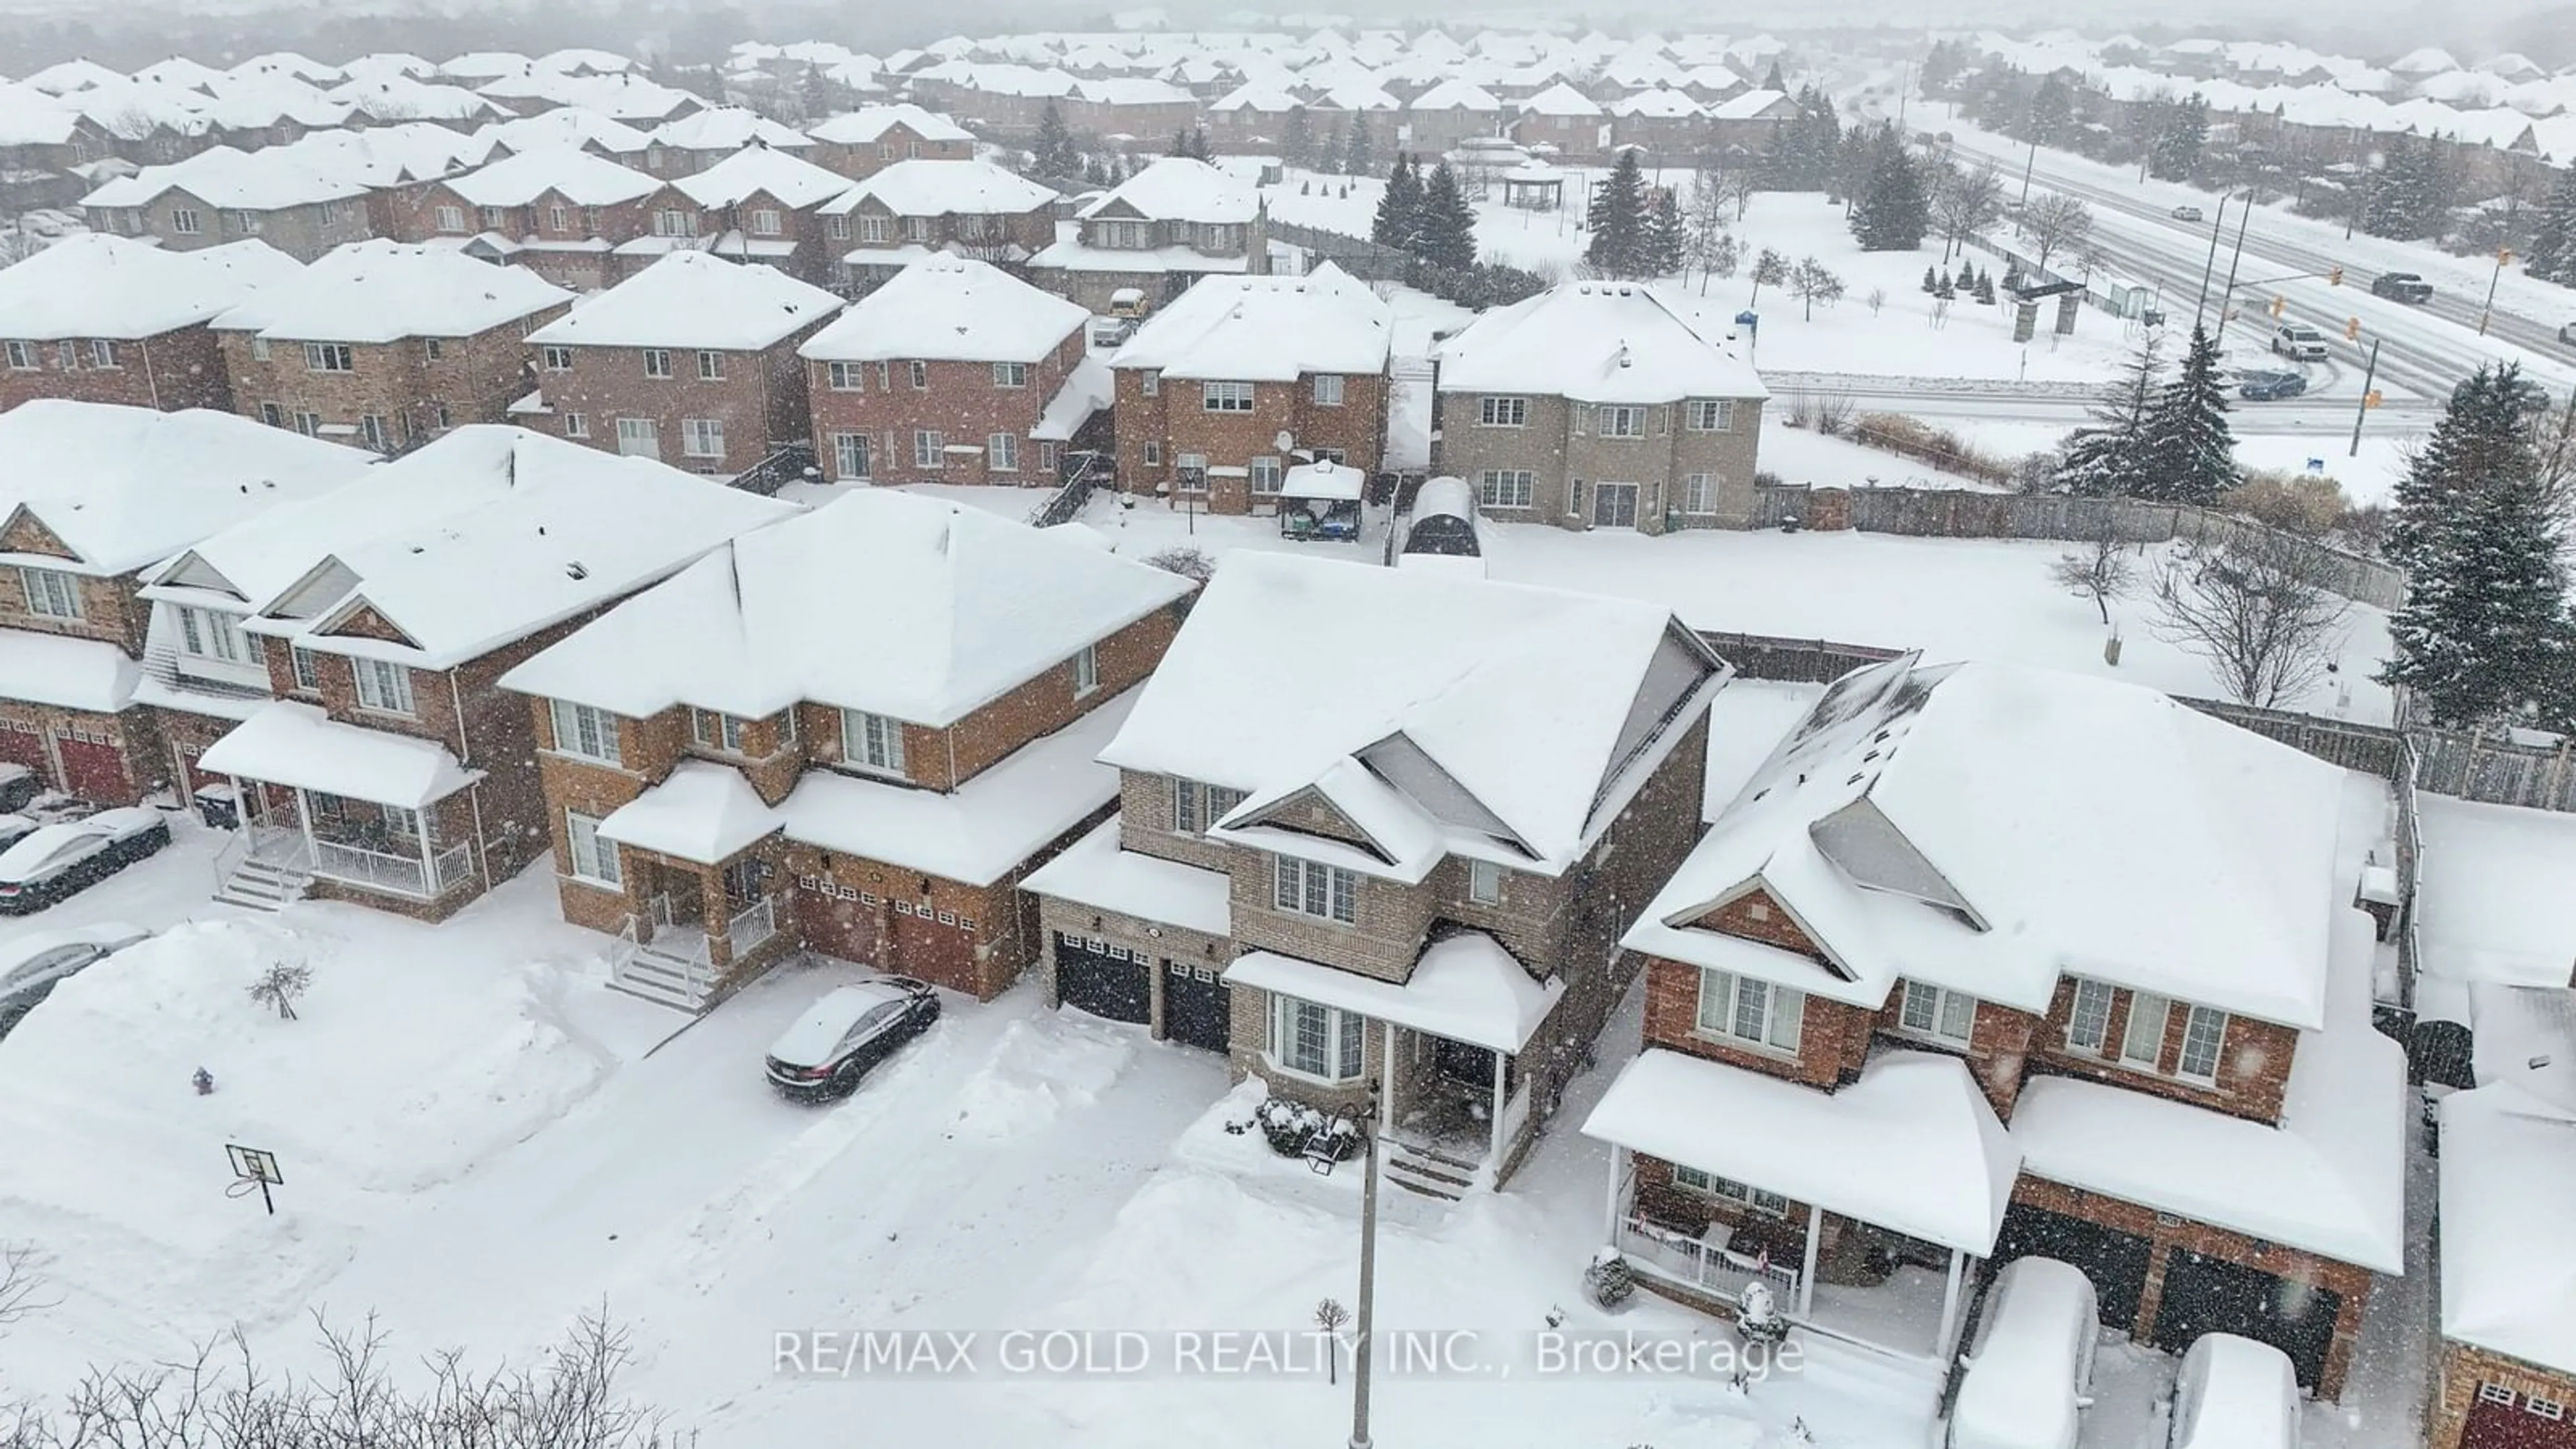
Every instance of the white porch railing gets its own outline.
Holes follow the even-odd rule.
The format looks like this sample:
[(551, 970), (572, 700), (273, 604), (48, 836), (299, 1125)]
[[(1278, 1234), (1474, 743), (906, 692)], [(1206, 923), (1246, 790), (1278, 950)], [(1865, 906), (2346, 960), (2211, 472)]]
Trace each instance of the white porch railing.
[(1797, 1302), (1800, 1269), (1741, 1254), (1655, 1223), (1633, 1209), (1623, 1215), (1617, 1234), (1616, 1247), (1633, 1262), (1690, 1286), (1733, 1300), (1754, 1280), (1773, 1285), (1776, 1296), (1791, 1304)]
[(1531, 1089), (1528, 1077), (1524, 1075), (1517, 1087), (1505, 1101), (1500, 1112), (1495, 1134), (1495, 1139), (1502, 1153), (1507, 1154), (1527, 1122), (1531, 1108)]
[(312, 870), (315, 875), (419, 899), (429, 899), (462, 882), (472, 869), (470, 843), (458, 843), (424, 861), (418, 855), (398, 855), (327, 841), (314, 840)]
[(774, 897), (765, 895), (735, 914), (728, 923), (727, 935), (733, 957), (738, 960), (775, 934), (776, 928)]

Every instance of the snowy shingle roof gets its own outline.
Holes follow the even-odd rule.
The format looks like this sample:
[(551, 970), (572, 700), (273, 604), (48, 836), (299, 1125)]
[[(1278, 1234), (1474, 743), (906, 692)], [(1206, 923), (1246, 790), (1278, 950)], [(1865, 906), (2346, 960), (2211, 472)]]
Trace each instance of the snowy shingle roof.
[(816, 360), (863, 361), (902, 359), (1038, 362), (1086, 325), (1089, 315), (1083, 307), (1044, 291), (978, 260), (936, 256), (907, 266), (882, 286), (859, 299), (800, 347), (800, 356)]
[(1164, 156), (1081, 210), (1081, 217), (1137, 215), (1144, 218), (1214, 224), (1245, 224), (1253, 220), (1259, 208), (1259, 195), (1253, 187), (1205, 161)]
[(767, 266), (737, 264), (693, 250), (668, 254), (625, 281), (587, 299), (572, 312), (530, 335), (530, 343), (580, 346), (696, 348), (758, 351), (829, 315), (842, 304), (840, 297)]
[(1503, 103), (1484, 87), (1461, 80), (1452, 79), (1439, 82), (1415, 97), (1409, 108), (1418, 111), (1462, 111), (1497, 114), (1503, 110)]
[(872, 198), (896, 216), (1024, 213), (1050, 205), (1058, 199), (1055, 190), (986, 161), (957, 159), (909, 159), (897, 162), (854, 184), (842, 181), (843, 192), (821, 208), (827, 214), (851, 212)]
[(1390, 348), (1393, 309), (1370, 288), (1327, 263), (1305, 276), (1213, 276), (1200, 281), (1145, 322), (1111, 359), (1114, 367), (1153, 369), (1175, 379), (1290, 380), (1306, 373), (1375, 373), (1385, 370)]
[(1444, 392), (1518, 393), (1608, 403), (1670, 402), (1685, 398), (1760, 398), (1768, 395), (1751, 365), (1737, 358), (1717, 316), (1702, 315), (1691, 301), (1646, 283), (1565, 283), (1521, 302), (1484, 313), (1440, 345), (1439, 389)]
[(139, 339), (203, 322), (247, 299), (259, 289), (292, 279), (303, 266), (261, 241), (250, 240), (190, 251), (170, 251), (139, 241), (97, 232), (66, 238), (0, 271), (0, 337), (41, 341), (65, 338)]
[(147, 167), (134, 175), (108, 182), (81, 199), (85, 207), (142, 207), (174, 188), (218, 209), (260, 211), (363, 197), (367, 188), (363, 183), (321, 171), (293, 147), (277, 147), (248, 153), (229, 146), (215, 146), (173, 164)]
[(1602, 115), (1601, 107), (1571, 86), (1560, 81), (1539, 92), (1521, 103), (1522, 111), (1532, 114), (1575, 117)]
[(474, 206), (525, 206), (551, 191), (576, 206), (615, 206), (649, 196), (663, 188), (660, 180), (591, 152), (565, 148), (522, 152), (450, 180), (447, 188)]
[(971, 134), (946, 117), (909, 103), (866, 107), (827, 118), (808, 128), (807, 134), (817, 140), (837, 144), (865, 144), (875, 142), (891, 128), (901, 124), (925, 140), (971, 141)]
[(706, 108), (660, 125), (650, 133), (653, 144), (692, 151), (736, 151), (755, 142), (769, 148), (800, 149), (814, 144), (806, 135), (741, 106), (720, 106)]
[(763, 193), (791, 208), (812, 207), (850, 189), (850, 180), (789, 152), (762, 145), (748, 145), (696, 173), (676, 180), (673, 186), (701, 206), (722, 208), (737, 205), (755, 193)]
[(342, 245), (293, 276), (273, 284), (212, 320), (217, 329), (248, 331), (268, 339), (381, 343), (409, 337), (463, 338), (569, 303), (573, 294), (522, 268), (494, 266), (449, 248), (373, 240)]
[(643, 151), (650, 144), (647, 132), (582, 107), (564, 106), (530, 116), (484, 126), (476, 134), (514, 153), (590, 145), (616, 155), (632, 155)]

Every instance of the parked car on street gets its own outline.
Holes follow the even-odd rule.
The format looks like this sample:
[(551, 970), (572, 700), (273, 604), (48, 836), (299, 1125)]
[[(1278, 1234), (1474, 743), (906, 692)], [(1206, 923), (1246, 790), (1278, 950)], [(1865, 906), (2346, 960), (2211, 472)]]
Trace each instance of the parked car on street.
[(2169, 1425), (2169, 1449), (2299, 1449), (2300, 1395), (2294, 1366), (2280, 1348), (2227, 1333), (2207, 1333), (2194, 1341), (2184, 1355), (2177, 1377)]
[(2376, 296), (2417, 304), (2429, 301), (2433, 294), (2433, 287), (2418, 274), (2397, 272), (2379, 274), (2371, 283), (2371, 292)]
[(2175, 220), (2191, 223), (2197, 223), (2205, 220), (2205, 214), (2199, 206), (2186, 204), (2172, 208), (2171, 215)]
[(156, 811), (143, 806), (104, 810), (78, 820), (40, 826), (0, 853), (0, 914), (26, 914), (59, 901), (169, 845), (169, 823)]
[(40, 932), (18, 938), (0, 950), (0, 1037), (5, 1037), (33, 1008), (44, 1000), (61, 981), (101, 959), (148, 937), (149, 932), (120, 923), (98, 923), (68, 930)]
[(936, 1022), (942, 1009), (935, 988), (909, 977), (887, 976), (833, 989), (819, 999), (773, 1043), (766, 1060), (767, 1078), (785, 1095), (807, 1101), (844, 1096), (855, 1090), (865, 1074)]
[(2278, 400), (2301, 395), (2307, 390), (2307, 380), (2302, 373), (2287, 371), (2250, 371), (2243, 374), (2238, 387), (2239, 396), (2247, 400), (2260, 401)]
[(2059, 1260), (2026, 1256), (2006, 1265), (1991, 1282), (1952, 1408), (1946, 1439), (1947, 1449), (2076, 1449), (2081, 1411), (2091, 1406), (2090, 1387), (2099, 1334), (2096, 1292), (2080, 1270)]
[(2284, 323), (2277, 327), (2270, 343), (2270, 349), (2274, 354), (2300, 361), (2325, 360), (2328, 355), (2327, 340), (2322, 332), (2304, 324)]

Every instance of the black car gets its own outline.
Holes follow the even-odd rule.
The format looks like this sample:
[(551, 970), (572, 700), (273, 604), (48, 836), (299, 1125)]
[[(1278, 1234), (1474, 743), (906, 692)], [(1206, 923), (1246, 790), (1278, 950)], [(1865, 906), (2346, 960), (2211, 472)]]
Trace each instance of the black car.
[(2429, 301), (2433, 294), (2433, 286), (2418, 274), (2397, 272), (2379, 274), (2370, 285), (2373, 295), (2409, 303), (2419, 304)]
[(43, 782), (25, 765), (12, 762), (0, 762), (0, 812), (16, 812), (25, 810), (43, 790)]
[(2239, 387), (2239, 395), (2246, 400), (2262, 401), (2277, 400), (2302, 395), (2307, 389), (2307, 380), (2304, 375), (2294, 372), (2250, 372), (2243, 375)]
[(101, 811), (69, 822), (40, 825), (0, 851), (0, 914), (24, 914), (48, 906), (168, 846), (171, 838), (167, 820), (149, 807), (125, 807)]
[(815, 1002), (773, 1044), (765, 1062), (768, 1079), (785, 1095), (806, 1100), (845, 1096), (856, 1089), (864, 1075), (938, 1020), (941, 1008), (935, 988), (911, 977), (888, 976), (834, 989)]

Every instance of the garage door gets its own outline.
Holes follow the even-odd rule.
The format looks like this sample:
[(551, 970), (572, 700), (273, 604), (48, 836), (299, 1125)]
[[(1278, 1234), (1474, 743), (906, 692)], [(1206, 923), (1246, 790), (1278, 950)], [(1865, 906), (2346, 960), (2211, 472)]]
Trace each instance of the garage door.
[(1171, 1041), (1221, 1053), (1230, 1049), (1230, 990), (1216, 967), (1167, 960), (1164, 964), (1166, 1029)]
[(2504, 1385), (2482, 1384), (2467, 1416), (2459, 1449), (2576, 1449), (2576, 1415), (2566, 1401), (2518, 1394)]
[(974, 973), (973, 936), (954, 912), (936, 911), (926, 906), (916, 908), (913, 902), (896, 900), (891, 924), (894, 938), (893, 966), (898, 972), (972, 995), (981, 995)]
[(0, 721), (0, 760), (25, 766), (51, 785), (53, 770), (39, 725), (27, 720), (9, 719)]
[(91, 802), (116, 803), (133, 800), (140, 793), (129, 777), (121, 747), (99, 732), (76, 729), (56, 735), (56, 744), (61, 758), (67, 792)]
[(2055, 1258), (2079, 1268), (2095, 1288), (2101, 1322), (2125, 1332), (2134, 1329), (2152, 1250), (2148, 1240), (2076, 1218), (2014, 1203), (2008, 1209), (1992, 1260), (1997, 1267), (2023, 1256)]
[(798, 878), (797, 910), (806, 948), (821, 954), (861, 964), (878, 965), (882, 944), (876, 921), (882, 905), (878, 899), (822, 877), (802, 876)]
[(1150, 1020), (1151, 962), (1146, 956), (1095, 938), (1085, 938), (1059, 933), (1054, 943), (1058, 988), (1064, 1003), (1107, 1019), (1143, 1024)]
[(2179, 1353), (2207, 1332), (2227, 1332), (2269, 1343), (2281, 1349), (2293, 1362), (2301, 1385), (2313, 1387), (2319, 1380), (2340, 1305), (2340, 1295), (2225, 1260), (2174, 1248), (2169, 1255), (2152, 1340), (2156, 1347)]

